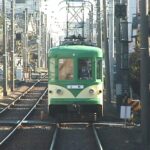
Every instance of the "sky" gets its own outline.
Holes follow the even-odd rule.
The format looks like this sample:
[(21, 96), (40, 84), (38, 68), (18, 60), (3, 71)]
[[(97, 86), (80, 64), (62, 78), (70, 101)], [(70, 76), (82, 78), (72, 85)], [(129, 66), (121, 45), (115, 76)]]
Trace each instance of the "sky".
[[(67, 18), (66, 9), (66, 2), (63, 0), (50, 0), (47, 2), (47, 6), (46, 13), (47, 13), (49, 17), (48, 16), (48, 21), (49, 27), (52, 33), (55, 37), (59, 37), (57, 35), (59, 34), (61, 36), (65, 36), (66, 32), (64, 29), (65, 27), (66, 29), (66, 22)], [(89, 11), (87, 8), (86, 11), (88, 10)]]
[(49, 23), (48, 27), (50, 31), (53, 35), (57, 34), (56, 35), (59, 33), (59, 35), (64, 35), (64, 31), (62, 29), (64, 26), (66, 22), (66, 16), (65, 9), (60, 9), (65, 6), (63, 3), (59, 5), (59, 3), (63, 0), (49, 0), (47, 3), (47, 7), (46, 12), (48, 16), (48, 25)]
[(54, 0), (56, 1), (52, 0), (49, 0), (47, 3), (47, 8), (46, 13), (51, 17), (53, 18), (51, 19), (55, 19), (55, 18), (59, 20), (65, 21), (62, 16), (63, 16), (67, 15), (65, 13), (65, 10), (64, 12), (62, 8), (62, 11), (61, 8), (65, 6), (63, 3), (59, 5), (59, 3), (63, 0)]

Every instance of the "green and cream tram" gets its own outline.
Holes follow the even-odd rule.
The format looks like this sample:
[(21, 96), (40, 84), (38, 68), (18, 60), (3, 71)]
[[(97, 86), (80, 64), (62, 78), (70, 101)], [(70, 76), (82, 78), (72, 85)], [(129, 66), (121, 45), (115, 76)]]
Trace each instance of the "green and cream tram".
[(81, 112), (90, 113), (96, 113), (102, 116), (103, 112), (103, 71), (102, 64), (103, 54), (102, 49), (97, 47), (81, 45), (63, 45), (65, 46), (60, 46), (53, 48), (49, 50), (48, 59), (48, 99), (49, 113), (54, 114), (58, 112), (67, 112), (76, 110)]

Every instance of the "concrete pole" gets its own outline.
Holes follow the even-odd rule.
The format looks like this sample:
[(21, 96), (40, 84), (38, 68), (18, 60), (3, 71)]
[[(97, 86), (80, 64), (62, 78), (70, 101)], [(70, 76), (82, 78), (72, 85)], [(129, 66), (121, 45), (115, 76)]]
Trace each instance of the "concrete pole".
[(11, 19), (11, 91), (14, 91), (15, 86), (14, 75), (14, 51), (15, 47), (14, 40), (14, 14), (15, 0), (12, 0), (11, 3), (12, 16)]
[(38, 16), (38, 62), (37, 67), (39, 68), (41, 65), (40, 61), (41, 59), (41, 11), (39, 11)]
[(89, 12), (89, 40), (92, 41), (93, 41), (93, 5), (94, 4), (90, 3), (91, 7), (91, 10)]
[(70, 36), (69, 35), (69, 30), (68, 32), (69, 28), (69, 6), (70, 8), (69, 3), (68, 4), (66, 0), (67, 10), (67, 16), (66, 29), (66, 37)]
[(82, 37), (84, 37), (84, 17), (85, 19), (84, 14), (84, 3), (82, 3), (82, 15), (83, 19), (82, 32)]
[(105, 61), (106, 75), (105, 73), (106, 79), (106, 97), (108, 98), (106, 98), (109, 103), (111, 100), (111, 94), (110, 79), (110, 70), (109, 55), (108, 41), (107, 32), (108, 34), (107, 29), (107, 19), (106, 4), (106, 0), (103, 0), (103, 7), (104, 21), (104, 32), (103, 30), (104, 38), (104, 45), (105, 57)]
[(41, 49), (41, 53), (40, 51), (41, 57), (40, 61), (41, 65), (40, 63), (41, 67), (43, 67), (44, 69), (45, 63), (45, 52), (44, 54), (45, 50), (45, 36), (42, 36), (43, 35), (45, 35), (45, 31), (44, 27), (45, 29), (44, 20), (44, 12), (41, 12)]
[[(121, 51), (120, 36), (120, 18), (115, 17), (115, 25), (116, 31), (115, 36), (116, 34), (115, 39), (116, 39), (115, 42), (116, 58), (115, 56), (116, 60), (116, 74), (115, 79), (116, 83), (115, 81), (116, 91), (116, 96), (117, 110), (119, 115), (120, 111), (120, 106), (122, 102), (122, 86), (121, 81), (122, 83), (121, 76), (122, 78), (121, 73)], [(116, 0), (116, 3), (119, 4), (120, 4), (120, 0)]]
[(8, 78), (7, 73), (7, 56), (6, 43), (7, 45), (6, 40), (6, 2), (7, 1), (3, 0), (3, 95), (6, 96), (7, 96), (7, 85), (8, 87), (7, 82)]
[(97, 41), (97, 45), (100, 49), (102, 47), (101, 38), (102, 40), (101, 35), (101, 16), (100, 18), (101, 11), (100, 4), (100, 0), (95, 1), (97, 2), (96, 5), (97, 10), (96, 14), (96, 18), (97, 22), (96, 20), (97, 24), (96, 29), (97, 36), (97, 40), (95, 41)]
[[(129, 74), (128, 59), (129, 52), (128, 48), (129, 50), (128, 45), (128, 13), (127, 12), (127, 16), (126, 18), (121, 20), (122, 24), (125, 24), (122, 28), (123, 35), (125, 33), (127, 33), (126, 35), (127, 37), (124, 38), (127, 38), (123, 41), (121, 41), (121, 71), (122, 77), (121, 75), (122, 79), (122, 97), (123, 95), (123, 98), (125, 93), (129, 93)], [(122, 4), (126, 4), (128, 9), (128, 0), (122, 0), (121, 2)]]
[(113, 0), (111, 1), (110, 2), (109, 17), (109, 28), (108, 26), (109, 30), (109, 52), (110, 68), (110, 75), (111, 73), (110, 80), (110, 85), (112, 90), (111, 91), (111, 96), (113, 99), (114, 93), (114, 89), (113, 91), (114, 85), (114, 0)]
[(89, 1), (84, 1), (85, 3), (89, 3), (91, 6), (89, 13), (89, 40), (92, 41), (93, 41), (93, 3)]
[(28, 46), (27, 48), (28, 43), (28, 39), (27, 35), (28, 27), (27, 28), (28, 24), (28, 20), (27, 15), (28, 15), (27, 8), (25, 8), (24, 15), (25, 16), (24, 21), (24, 44), (23, 57), (23, 63), (24, 69), (27, 69), (28, 61)]
[(48, 33), (48, 51), (51, 47), (51, 36), (49, 32)]
[(91, 2), (91, 41), (93, 41), (93, 14), (94, 16), (93, 8), (93, 4)]
[(150, 117), (149, 119), (150, 109), (149, 110), (150, 103), (149, 86), (149, 64), (148, 60), (149, 56), (148, 41), (148, 16), (146, 16), (146, 11), (147, 1), (145, 0), (141, 0), (140, 2), (141, 14), (141, 18), (140, 22), (141, 26), (141, 66), (140, 70), (141, 82), (141, 92), (142, 110), (142, 137), (143, 141), (142, 142), (143, 148), (141, 149), (145, 150), (149, 150), (150, 148)]
[(48, 41), (47, 38), (48, 40), (47, 27), (47, 14), (45, 14), (45, 68), (47, 68), (47, 64), (48, 50)]
[(88, 40), (91, 41), (91, 29), (92, 31), (91, 24), (91, 11), (89, 11), (88, 15), (89, 15), (88, 28)]

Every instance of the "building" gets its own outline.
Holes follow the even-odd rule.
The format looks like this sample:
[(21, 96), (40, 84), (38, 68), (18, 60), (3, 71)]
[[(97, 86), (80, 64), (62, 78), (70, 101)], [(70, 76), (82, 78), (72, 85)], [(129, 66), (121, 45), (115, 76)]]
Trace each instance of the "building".
[(22, 11), (26, 8), (27, 8), (29, 15), (30, 13), (33, 14), (36, 10), (37, 12), (40, 8), (41, 3), (40, 2), (41, 0), (36, 1), (38, 0), (16, 0), (16, 13), (22, 13)]
[[(26, 8), (28, 8), (29, 12), (29, 13), (33, 13), (36, 9), (36, 11), (40, 10), (40, 8), (43, 8), (47, 1), (45, 0), (15, 0), (16, 2), (16, 10), (17, 12), (21, 12)], [(5, 0), (6, 2), (6, 9), (9, 13), (10, 12), (11, 2), (11, 0)], [(2, 12), (2, 1), (4, 0), (0, 0), (0, 12)]]

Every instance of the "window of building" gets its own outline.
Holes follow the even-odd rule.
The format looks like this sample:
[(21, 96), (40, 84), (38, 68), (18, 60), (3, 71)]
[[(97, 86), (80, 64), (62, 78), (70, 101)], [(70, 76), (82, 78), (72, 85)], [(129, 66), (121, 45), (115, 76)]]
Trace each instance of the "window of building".
[(74, 78), (73, 73), (74, 68), (73, 67), (73, 60), (69, 58), (64, 58), (66, 59), (59, 59), (59, 80), (72, 80)]
[(79, 59), (78, 62), (78, 79), (83, 80), (87, 80), (92, 79), (92, 60), (89, 58), (81, 58), (83, 59)]

